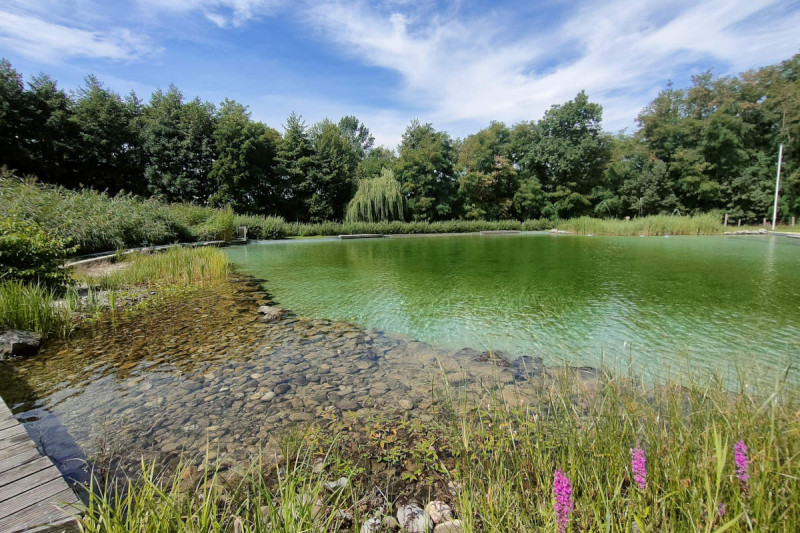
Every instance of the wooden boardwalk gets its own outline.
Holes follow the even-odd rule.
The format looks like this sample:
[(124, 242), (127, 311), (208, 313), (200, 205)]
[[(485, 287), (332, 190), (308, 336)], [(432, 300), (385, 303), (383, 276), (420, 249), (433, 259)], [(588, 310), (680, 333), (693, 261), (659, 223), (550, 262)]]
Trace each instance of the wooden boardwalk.
[(0, 398), (0, 533), (13, 533), (30, 531), (45, 532), (77, 531), (77, 521), (75, 517), (83, 508), (81, 503), (73, 491), (63, 479), (59, 470), (48, 457), (40, 455), (36, 446), (23, 427), (14, 417), (4, 402)]

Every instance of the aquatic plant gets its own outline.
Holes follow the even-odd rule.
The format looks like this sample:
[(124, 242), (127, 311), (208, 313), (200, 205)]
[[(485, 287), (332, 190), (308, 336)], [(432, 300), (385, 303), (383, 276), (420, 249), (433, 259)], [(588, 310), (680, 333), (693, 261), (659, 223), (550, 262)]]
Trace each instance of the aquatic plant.
[(0, 282), (0, 329), (15, 329), (35, 332), (45, 336), (52, 334), (59, 337), (65, 337), (69, 335), (73, 328), (70, 316), (69, 299), (63, 301), (59, 304), (56, 303), (57, 296), (53, 289), (40, 284), (26, 284), (19, 281)]
[(81, 278), (85, 283), (98, 285), (105, 289), (115, 289), (143, 284), (182, 285), (201, 284), (226, 278), (230, 269), (229, 261), (226, 255), (218, 249), (209, 247), (174, 247), (164, 252), (151, 254), (133, 253), (125, 258), (126, 268), (96, 277), (85, 277)]
[(635, 447), (631, 453), (631, 466), (634, 479), (641, 491), (647, 489), (647, 479), (646, 460), (644, 450), (639, 447)]
[(737, 477), (744, 487), (750, 479), (749, 472), (749, 460), (747, 447), (742, 439), (735, 443), (734, 449), (735, 453), (734, 457), (737, 471)]
[(556, 470), (554, 474), (553, 488), (554, 506), (556, 514), (556, 520), (559, 532), (564, 533), (567, 529), (569, 521), (574, 505), (572, 498), (572, 484), (562, 471)]

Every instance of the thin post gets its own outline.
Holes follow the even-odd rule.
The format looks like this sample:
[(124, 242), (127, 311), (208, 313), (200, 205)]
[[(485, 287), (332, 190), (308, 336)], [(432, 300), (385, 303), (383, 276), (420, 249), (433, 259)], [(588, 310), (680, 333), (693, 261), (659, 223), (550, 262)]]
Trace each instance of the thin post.
[[(763, 220), (763, 224), (766, 228), (767, 224), (767, 220), (766, 216)], [(773, 230), (774, 228), (774, 222), (773, 224)]]
[(774, 232), (776, 225), (779, 194), (780, 182), (781, 167), (782, 159), (783, 146), (781, 143), (779, 150), (779, 155), (777, 171), (776, 184), (775, 197), (773, 211), (772, 229)]
[(741, 219), (738, 219), (738, 222), (737, 227), (741, 227)]
[(792, 227), (795, 227), (796, 218), (794, 215), (792, 218), (792, 224), (791, 222)]
[(724, 218), (724, 227), (727, 227), (728, 225), (729, 214), (727, 213), (725, 213)]

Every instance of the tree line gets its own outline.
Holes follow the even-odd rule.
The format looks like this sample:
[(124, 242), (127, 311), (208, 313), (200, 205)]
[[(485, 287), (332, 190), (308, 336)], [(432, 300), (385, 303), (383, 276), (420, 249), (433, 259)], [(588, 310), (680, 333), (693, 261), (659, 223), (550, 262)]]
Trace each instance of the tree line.
[(779, 216), (800, 215), (800, 53), (781, 63), (729, 77), (715, 77), (710, 71), (694, 77), (690, 87), (680, 90), (669, 85), (637, 116), (635, 132), (612, 135), (602, 129), (602, 107), (580, 92), (574, 99), (551, 107), (541, 119), (507, 125), (498, 121), (461, 140), (414, 119), (408, 126), (396, 151), (377, 145), (367, 126), (354, 116), (307, 125), (297, 113), (287, 117), (281, 132), (253, 119), (245, 105), (227, 99), (218, 105), (185, 97), (176, 86), (154, 92), (146, 103), (133, 92), (124, 97), (108, 89), (93, 75), (76, 91), (66, 92), (48, 75), (33, 76), (27, 83), (5, 58), (0, 64), (0, 165), (62, 186), (157, 197), (166, 201), (231, 207), (239, 213), (282, 216), (297, 221), (400, 219), (413, 220), (566, 218), (585, 215), (616, 218), (664, 213), (692, 214), (719, 210), (750, 221), (771, 214), (778, 145), (784, 143), (784, 178)]

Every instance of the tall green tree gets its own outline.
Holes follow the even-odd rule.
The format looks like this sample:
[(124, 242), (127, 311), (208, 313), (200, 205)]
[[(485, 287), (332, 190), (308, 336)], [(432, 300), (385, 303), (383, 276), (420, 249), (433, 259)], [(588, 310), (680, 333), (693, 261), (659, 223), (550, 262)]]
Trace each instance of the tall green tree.
[(354, 116), (350, 115), (341, 118), (338, 124), (339, 129), (343, 137), (348, 140), (359, 159), (364, 158), (370, 151), (374, 144), (375, 140), (369, 129)]
[(310, 192), (308, 200), (308, 213), (311, 221), (342, 220), (348, 202), (353, 194), (355, 179), (355, 172), (359, 159), (359, 154), (350, 139), (342, 133), (341, 128), (327, 119), (313, 127), (310, 136), (314, 152), (314, 171), (307, 175), (306, 190)]
[(159, 90), (153, 93), (140, 121), (145, 163), (144, 173), (151, 192), (171, 201), (206, 202), (214, 190), (208, 178), (215, 156), (215, 109), (213, 105), (196, 99), (186, 103), (181, 92), (173, 85), (166, 92)]
[(95, 76), (88, 76), (84, 84), (77, 92), (77, 97), (71, 119), (79, 132), (77, 145), (79, 174), (76, 179), (80, 184), (113, 193), (123, 190), (138, 193), (146, 192), (146, 187), (141, 177), (142, 170), (138, 165), (137, 151), (139, 147), (140, 140), (136, 131), (133, 127), (134, 110), (117, 94), (105, 88)]
[(403, 188), (409, 212), (415, 220), (441, 220), (452, 216), (456, 202), (457, 183), (454, 168), (456, 154), (450, 137), (446, 132), (436, 131), (430, 123), (422, 124), (417, 120), (413, 120), (403, 134), (399, 150), (399, 156), (395, 168), (395, 173)]
[(281, 183), (284, 193), (282, 215), (289, 220), (307, 221), (310, 217), (308, 206), (308, 202), (313, 192), (309, 187), (310, 183), (309, 176), (315, 172), (314, 148), (309, 136), (305, 123), (300, 115), (292, 113), (287, 119), (282, 140), (278, 149), (278, 160)]
[(273, 214), (278, 211), (281, 197), (283, 193), (277, 171), (277, 151), (281, 140), (279, 132), (259, 122), (253, 122), (246, 107), (234, 101), (226, 100), (221, 104), (215, 127), (214, 135), (216, 156), (209, 174), (209, 183), (213, 185), (214, 192), (209, 196), (209, 203), (218, 206), (231, 205), (235, 211), (242, 213), (265, 214)]

